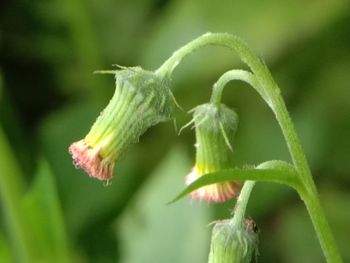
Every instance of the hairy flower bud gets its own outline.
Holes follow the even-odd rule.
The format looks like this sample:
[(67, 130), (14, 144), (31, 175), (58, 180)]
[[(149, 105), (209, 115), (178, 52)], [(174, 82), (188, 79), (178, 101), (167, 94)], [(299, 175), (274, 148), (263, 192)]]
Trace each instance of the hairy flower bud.
[(209, 263), (251, 263), (253, 256), (257, 256), (258, 237), (258, 233), (257, 228), (255, 222), (251, 219), (245, 219), (245, 223), (236, 225), (232, 224), (232, 220), (225, 220), (217, 222), (214, 227), (212, 233), (212, 237), (209, 258)]
[[(196, 134), (196, 162), (195, 166), (190, 174), (186, 176), (185, 181), (187, 185), (191, 184), (193, 182), (199, 177), (205, 174), (219, 171), (223, 169), (227, 169), (233, 166), (232, 140), (235, 134), (238, 124), (238, 115), (231, 109), (222, 104), (218, 106), (210, 103), (197, 106), (193, 111), (193, 118)], [(227, 182), (221, 183), (213, 184), (199, 188), (191, 193), (193, 197), (210, 202), (223, 202), (235, 196), (239, 193), (239, 184), (236, 182)]]
[(115, 163), (131, 143), (137, 142), (140, 136), (150, 127), (160, 122), (170, 120), (174, 104), (174, 100), (171, 92), (169, 88), (169, 79), (161, 79), (154, 73), (150, 71), (146, 71), (139, 67), (132, 68), (126, 68), (116, 73), (116, 87), (114, 95), (107, 106), (100, 115), (85, 138), (72, 144), (69, 148), (76, 166), (83, 169), (92, 177), (102, 180), (107, 180), (112, 178)]

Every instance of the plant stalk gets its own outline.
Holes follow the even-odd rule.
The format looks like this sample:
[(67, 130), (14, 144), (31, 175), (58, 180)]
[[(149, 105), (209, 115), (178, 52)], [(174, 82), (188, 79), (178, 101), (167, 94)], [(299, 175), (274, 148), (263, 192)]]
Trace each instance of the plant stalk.
[(248, 47), (240, 38), (224, 33), (207, 33), (191, 42), (179, 49), (167, 60), (163, 64), (155, 73), (162, 77), (170, 76), (177, 65), (181, 62), (183, 58), (195, 51), (203, 47), (211, 45), (217, 45), (227, 47), (236, 51), (239, 55), (242, 61), (246, 63), (254, 74), (257, 81), (254, 86), (273, 111), (280, 126), (286, 142), (295, 167), (297, 171), (297, 175), (300, 183), (298, 192), (306, 206), (320, 242), (324, 254), (328, 263), (336, 263), (343, 262), (336, 246), (335, 241), (319, 201), (317, 191), (308, 164), (292, 122), (280, 92), (279, 88), (273, 79), (268, 69), (265, 65)]
[(237, 226), (243, 224), (244, 222), (246, 209), (249, 199), (252, 190), (255, 184), (255, 181), (251, 181), (247, 180), (244, 184), (241, 190), (239, 197), (238, 197), (235, 209), (233, 218), (232, 218), (231, 222), (233, 226)]

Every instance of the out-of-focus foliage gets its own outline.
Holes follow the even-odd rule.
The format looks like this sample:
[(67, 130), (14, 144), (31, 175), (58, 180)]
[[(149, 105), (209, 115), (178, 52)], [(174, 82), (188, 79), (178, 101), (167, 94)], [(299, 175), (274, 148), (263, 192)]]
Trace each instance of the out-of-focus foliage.
[[(121, 249), (126, 252), (122, 255), (121, 262), (125, 263), (140, 262), (151, 263), (155, 261), (160, 262), (206, 262), (209, 251), (208, 244), (210, 240), (210, 230), (207, 226), (210, 221), (210, 211), (204, 204), (196, 207), (185, 201), (180, 202), (171, 206), (165, 206), (163, 201), (168, 199), (171, 194), (175, 195), (177, 190), (183, 188), (183, 180), (177, 174), (186, 174), (191, 167), (187, 157), (183, 150), (175, 148), (169, 154), (151, 176), (152, 176), (136, 194), (130, 205), (118, 223), (117, 233), (120, 233)], [(169, 240), (172, 246), (164, 246)]]
[[(162, 260), (168, 262), (196, 262), (206, 260), (209, 244), (207, 224), (216, 219), (228, 217), (235, 201), (220, 205), (197, 204), (186, 200), (172, 206), (164, 205), (182, 189), (181, 183), (194, 159), (194, 131), (187, 130), (178, 138), (171, 123), (164, 123), (154, 127), (141, 137), (140, 143), (133, 145), (117, 165), (112, 186), (106, 187), (74, 168), (67, 150), (70, 143), (84, 136), (113, 93), (114, 81), (112, 76), (91, 74), (94, 70), (111, 68), (114, 63), (129, 66), (140, 65), (147, 69), (155, 69), (177, 48), (205, 32), (228, 32), (240, 36), (264, 58), (281, 89), (310, 163), (326, 211), (345, 262), (350, 261), (348, 247), (350, 236), (346, 235), (349, 215), (350, 161), (350, 7), (347, 0), (291, 1), (234, 1), (186, 0), (160, 1), (147, 0), (115, 1), (49, 0), (43, 1), (16, 0), (0, 2), (1, 39), (0, 54), (1, 89), (0, 94), (0, 124), (6, 136), (0, 146), (8, 145), (16, 160), (12, 163), (1, 162), (0, 174), (11, 171), (13, 164), (24, 179), (24, 190), (28, 196), (27, 205), (35, 204), (30, 217), (37, 226), (33, 229), (40, 232), (32, 238), (54, 251), (59, 250), (57, 257), (70, 257), (72, 262), (141, 262)], [(284, 186), (264, 183), (259, 183), (253, 192), (248, 211), (258, 224), (261, 234), (259, 262), (323, 262), (321, 251), (307, 214), (297, 194)], [(255, 164), (272, 159), (290, 160), (280, 131), (273, 115), (254, 91), (244, 84), (236, 82), (227, 86), (223, 101), (235, 109), (241, 117), (235, 147), (236, 165)], [(236, 56), (222, 48), (208, 48), (192, 55), (175, 72), (172, 85), (176, 98), (185, 110), (208, 101), (212, 84), (224, 71), (241, 66)], [(1, 206), (0, 257), (8, 263), (16, 253), (4, 212)], [(178, 127), (189, 121), (190, 116), (179, 110), (176, 114)], [(5, 160), (11, 159), (8, 149), (0, 148), (0, 159)], [(58, 223), (52, 219), (60, 217), (61, 210), (63, 218)], [(176, 144), (181, 150), (172, 150)], [(42, 167), (43, 159), (49, 163)]]
[(68, 252), (69, 241), (67, 239), (60, 206), (51, 171), (46, 163), (42, 159), (39, 163), (39, 168), (34, 181), (23, 200), (23, 204), (26, 217), (30, 224), (33, 230), (34, 240), (36, 247), (40, 247), (40, 251), (43, 251), (44, 255), (40, 255), (40, 257), (52, 262), (67, 262), (70, 256)]

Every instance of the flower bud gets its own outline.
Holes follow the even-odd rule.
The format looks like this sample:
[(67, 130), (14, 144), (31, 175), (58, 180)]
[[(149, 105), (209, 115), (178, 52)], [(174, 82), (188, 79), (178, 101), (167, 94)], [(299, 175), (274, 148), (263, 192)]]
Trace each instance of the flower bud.
[(209, 263), (251, 263), (253, 256), (257, 256), (258, 248), (257, 250), (258, 242), (258, 233), (257, 228), (255, 222), (251, 219), (245, 219), (245, 222), (241, 224), (232, 224), (232, 220), (225, 220), (217, 222), (214, 227), (212, 233), (212, 237), (209, 258)]
[[(187, 185), (191, 184), (193, 182), (199, 177), (205, 174), (215, 172), (233, 167), (232, 141), (238, 125), (238, 116), (233, 110), (228, 108), (224, 104), (216, 105), (209, 103), (196, 107), (193, 111), (193, 118), (196, 134), (196, 162), (195, 166), (190, 174), (186, 176), (185, 181)], [(236, 182), (227, 182), (223, 183), (218, 183), (202, 187), (192, 192), (190, 195), (196, 198), (210, 202), (223, 202), (235, 196), (239, 193), (239, 184)]]
[(83, 169), (92, 177), (102, 180), (108, 180), (112, 178), (115, 163), (131, 143), (137, 142), (140, 136), (150, 127), (160, 122), (170, 120), (174, 104), (174, 100), (171, 92), (169, 88), (170, 79), (162, 79), (152, 72), (146, 71), (139, 67), (132, 68), (126, 68), (116, 73), (116, 87), (114, 95), (107, 106), (100, 115), (85, 138), (72, 144), (69, 148), (76, 166)]

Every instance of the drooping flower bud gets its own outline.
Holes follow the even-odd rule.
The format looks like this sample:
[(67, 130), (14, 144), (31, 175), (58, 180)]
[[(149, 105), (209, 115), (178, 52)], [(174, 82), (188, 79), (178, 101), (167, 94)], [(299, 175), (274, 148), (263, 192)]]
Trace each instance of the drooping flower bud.
[(140, 136), (150, 127), (160, 122), (170, 120), (174, 104), (174, 100), (169, 87), (170, 80), (165, 78), (160, 78), (153, 72), (144, 70), (139, 67), (131, 67), (116, 72), (116, 87), (114, 95), (107, 106), (100, 115), (85, 138), (72, 144), (69, 148), (76, 166), (83, 169), (92, 177), (102, 180), (108, 180), (112, 178), (115, 163), (131, 143), (137, 142)]
[[(210, 103), (197, 106), (193, 111), (193, 118), (196, 134), (196, 163), (192, 171), (185, 179), (185, 183), (188, 185), (195, 181), (199, 177), (205, 174), (219, 171), (225, 169), (231, 168), (233, 165), (232, 141), (238, 125), (238, 116), (234, 111), (223, 104), (217, 105)], [(239, 192), (240, 185), (236, 182), (227, 182), (223, 183), (218, 183), (202, 187), (192, 192), (190, 195), (196, 198), (210, 202), (223, 202), (237, 195)]]
[(257, 228), (255, 222), (251, 219), (245, 219), (245, 222), (241, 224), (232, 224), (232, 220), (225, 220), (217, 222), (214, 227), (212, 233), (212, 237), (209, 258), (209, 263), (248, 263), (252, 262), (252, 258), (257, 256), (258, 248), (258, 233)]

